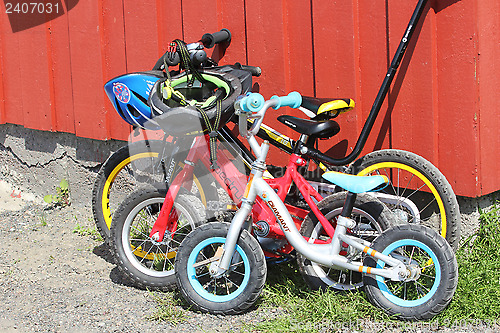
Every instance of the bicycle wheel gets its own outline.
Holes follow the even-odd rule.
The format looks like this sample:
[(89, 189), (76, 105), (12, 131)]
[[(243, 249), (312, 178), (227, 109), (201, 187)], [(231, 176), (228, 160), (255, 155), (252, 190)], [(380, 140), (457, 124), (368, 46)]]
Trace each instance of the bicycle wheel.
[(174, 268), (174, 261), (178, 247), (185, 236), (197, 226), (205, 222), (205, 210), (199, 199), (193, 195), (187, 194), (178, 195), (174, 204), (178, 219), (177, 225), (166, 231), (163, 241), (159, 242), (152, 239), (149, 235), (153, 225), (157, 218), (166, 195), (165, 191), (152, 188), (138, 190), (131, 194), (120, 206), (114, 215), (111, 230), (112, 244), (118, 267), (139, 287), (143, 288), (147, 287), (160, 290), (168, 290), (175, 286)]
[[(355, 228), (348, 230), (348, 234), (355, 236), (366, 242), (368, 246), (380, 234), (394, 223), (392, 214), (382, 203), (372, 196), (367, 194), (358, 194), (353, 210), (352, 217), (357, 224)], [(309, 287), (314, 290), (331, 288), (338, 291), (353, 290), (363, 286), (361, 273), (348, 270), (340, 270), (323, 266), (317, 263), (311, 261), (300, 254), (297, 254), (297, 259), (299, 270), (304, 280)], [(318, 207), (328, 220), (336, 227), (336, 221), (342, 210), (347, 193), (343, 192), (328, 196), (325, 199), (318, 203)], [(331, 238), (325, 233), (323, 227), (314, 214), (310, 213), (303, 222), (300, 231), (302, 235), (307, 238), (310, 244), (319, 239), (327, 241)], [(363, 253), (345, 244), (347, 247), (343, 248), (341, 253), (350, 259), (360, 261), (362, 257)]]
[[(173, 144), (158, 140), (132, 142), (113, 153), (102, 166), (94, 183), (92, 198), (92, 208), (96, 227), (105, 241), (109, 244), (110, 232), (113, 213), (122, 201), (135, 190), (147, 184), (153, 184), (157, 187), (164, 183), (165, 176), (160, 159), (172, 155)], [(197, 165), (194, 174), (194, 187), (193, 191), (206, 207), (208, 201), (218, 201), (217, 191), (208, 177), (202, 177), (206, 173), (201, 166)], [(172, 173), (172, 179), (182, 168), (183, 164), (178, 162)]]
[(177, 284), (182, 295), (195, 309), (214, 314), (236, 314), (241, 313), (250, 307), (261, 293), (266, 279), (266, 263), (264, 255), (257, 241), (245, 229), (241, 232), (230, 267), (221, 277), (213, 276), (210, 272), (210, 265), (218, 249), (224, 245), (229, 227), (228, 223), (209, 223), (199, 227), (185, 238), (180, 247), (176, 258), (175, 265)]
[(448, 241), (455, 251), (458, 247), (460, 236), (460, 227), (461, 221), (458, 203), (455, 195), (450, 185), (442, 173), (428, 161), (416, 154), (399, 150), (389, 149), (370, 153), (359, 159), (349, 168), (348, 173), (363, 175), (383, 174), (389, 178), (390, 184), (383, 190), (377, 193), (377, 197), (387, 205), (397, 216), (399, 223), (412, 223), (425, 225), (437, 231)]
[[(404, 262), (409, 275), (402, 281), (394, 281), (378, 276), (365, 274), (363, 279), (365, 284), (365, 291), (370, 301), (376, 306), (382, 309), (390, 315), (405, 320), (428, 320), (442, 311), (451, 300), (456, 289), (458, 278), (458, 265), (453, 251), (448, 243), (435, 231), (425, 226), (406, 224), (391, 228), (375, 239), (371, 247), (375, 250), (400, 260)], [(383, 268), (385, 263), (366, 256), (364, 266)]]

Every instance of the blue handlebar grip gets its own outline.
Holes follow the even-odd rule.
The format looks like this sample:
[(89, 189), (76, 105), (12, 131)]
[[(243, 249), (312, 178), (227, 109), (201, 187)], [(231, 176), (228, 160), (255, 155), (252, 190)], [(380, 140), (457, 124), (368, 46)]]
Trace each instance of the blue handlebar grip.
[(240, 102), (240, 106), (243, 111), (250, 112), (258, 112), (263, 106), (265, 101), (262, 95), (258, 93), (251, 93), (246, 96), (242, 98)]
[(286, 96), (280, 97), (276, 95), (272, 96), (270, 100), (276, 100), (279, 102), (272, 108), (277, 109), (284, 106), (288, 106), (294, 108), (299, 108), (302, 102), (302, 96), (297, 92), (295, 91), (290, 93)]

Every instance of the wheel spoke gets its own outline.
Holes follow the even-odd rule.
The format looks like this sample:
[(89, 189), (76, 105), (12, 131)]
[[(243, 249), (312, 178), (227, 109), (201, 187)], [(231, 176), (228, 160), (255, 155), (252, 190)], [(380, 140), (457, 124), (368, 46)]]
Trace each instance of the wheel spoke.
[(140, 261), (140, 263), (144, 263), (143, 262), (149, 254), (151, 251), (151, 249), (154, 247), (152, 247), (147, 251), (146, 255), (144, 255)]
[[(403, 193), (402, 191), (401, 195), (397, 195), (400, 197), (404, 197), (404, 195), (407, 189), (409, 188), (410, 184), (414, 177), (413, 173), (410, 178), (406, 184), (403, 188)], [(398, 167), (398, 174), (400, 169)], [(398, 189), (400, 188), (398, 183)], [(402, 201), (401, 199), (400, 203)]]
[(240, 265), (244, 263), (243, 261), (239, 261), (241, 262), (234, 263), (229, 266), (229, 268), (234, 267)]
[(405, 283), (403, 280), (402, 282), (400, 282), (399, 286), (391, 293), (395, 294), (398, 293), (401, 288), (405, 285)]
[(421, 272), (420, 276), (430, 278), (430, 279), (434, 279), (437, 277), (429, 275), (425, 274), (422, 274)]
[(226, 280), (227, 280), (233, 284), (235, 287), (236, 285), (236, 289), (237, 289), (241, 286), (230, 279), (226, 277), (225, 276)]
[(415, 246), (414, 248), (413, 246), (412, 251), (409, 258), (410, 264), (411, 262), (414, 254), (415, 248)]
[(424, 184), (411, 192), (406, 198), (407, 199), (408, 199), (416, 193), (417, 193), (423, 188), (428, 185), (425, 184), (424, 182)]
[(149, 240), (142, 238), (130, 238), (129, 241), (132, 242), (134, 241), (139, 242), (146, 242)]
[[(140, 245), (136, 246), (135, 247), (135, 249), (143, 248), (141, 247), (148, 241), (146, 240), (142, 240), (142, 243)], [(135, 245), (133, 245), (130, 243), (131, 246), (133, 246)], [(132, 251), (135, 252), (135, 251), (136, 250)]]
[(228, 281), (229, 281), (227, 277), (225, 275), (224, 277), (226, 281), (225, 286), (226, 284), (226, 288), (227, 294), (228, 295), (230, 294), (229, 285)]
[(213, 278), (209, 280), (201, 287), (206, 290), (207, 290), (209, 286), (214, 280)]
[(239, 272), (234, 270), (234, 271), (231, 272), (234, 273), (241, 275), (242, 276), (246, 275), (242, 272)]
[(133, 229), (137, 231), (139, 233), (147, 238), (149, 238), (149, 235), (146, 234), (142, 231), (133, 226), (131, 226), (131, 229)]
[(421, 294), (424, 295), (430, 292), (430, 289), (426, 287), (426, 286), (419, 282), (420, 281), (415, 280), (415, 285), (417, 289), (417, 292), (419, 287), (420, 287), (426, 290), (426, 292)]
[(420, 213), (422, 212), (429, 207), (432, 203), (436, 202), (436, 198), (434, 197), (433, 196), (433, 200), (432, 200), (423, 208), (418, 212)]
[(404, 300), (408, 299), (407, 298), (407, 292), (406, 283), (404, 283)]
[(209, 275), (211, 273), (207, 271), (207, 272), (200, 274), (196, 274), (197, 279), (198, 278)]

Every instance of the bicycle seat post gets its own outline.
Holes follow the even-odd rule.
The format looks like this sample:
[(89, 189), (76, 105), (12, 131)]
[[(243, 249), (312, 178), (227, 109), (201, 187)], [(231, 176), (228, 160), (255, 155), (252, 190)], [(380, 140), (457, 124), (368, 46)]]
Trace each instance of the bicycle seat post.
[(353, 207), (356, 200), (357, 194), (352, 192), (347, 192), (346, 198), (345, 200), (341, 214), (341, 216), (345, 217), (350, 218), (350, 217), (352, 213)]
[(303, 155), (304, 153), (301, 148), (305, 146), (307, 146), (309, 140), (309, 136), (305, 134), (301, 134), (300, 138), (297, 141), (294, 147), (293, 153), (300, 155)]

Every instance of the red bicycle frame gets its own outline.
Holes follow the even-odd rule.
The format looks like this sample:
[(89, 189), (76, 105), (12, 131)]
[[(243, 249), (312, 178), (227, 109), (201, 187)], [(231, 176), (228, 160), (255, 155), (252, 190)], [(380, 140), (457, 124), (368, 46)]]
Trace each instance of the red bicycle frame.
[[(239, 208), (247, 183), (247, 176), (238, 170), (227, 154), (230, 153), (223, 149), (218, 149), (217, 162), (218, 168), (212, 171), (210, 167), (210, 159), (207, 136), (200, 136), (195, 138), (186, 158), (184, 168), (174, 179), (169, 187), (168, 191), (158, 217), (153, 226), (150, 235), (160, 242), (162, 241), (166, 230), (172, 232), (176, 231), (178, 215), (173, 207), (181, 186), (190, 191), (192, 184), (195, 163), (202, 162), (211, 173), (217, 183), (221, 185), (233, 201)], [(288, 166), (283, 176), (265, 180), (275, 190), (282, 201), (286, 198), (293, 181), (294, 182), (307, 203), (322, 225), (326, 233), (332, 238), (335, 230), (332, 225), (319, 210), (314, 200), (320, 202), (323, 198), (304, 178), (298, 171), (298, 166), (306, 166), (306, 161), (298, 155), (294, 153), (290, 155)], [(278, 239), (286, 239), (284, 234), (272, 211), (261, 199), (257, 198), (252, 210), (252, 221), (266, 221), (270, 228), (265, 238)], [(309, 211), (291, 205), (285, 204), (298, 228), (298, 230)], [(287, 243), (281, 250), (279, 254), (266, 252), (267, 256), (277, 257), (281, 254), (288, 254), (294, 249)], [(254, 222), (254, 227), (258, 228)]]

